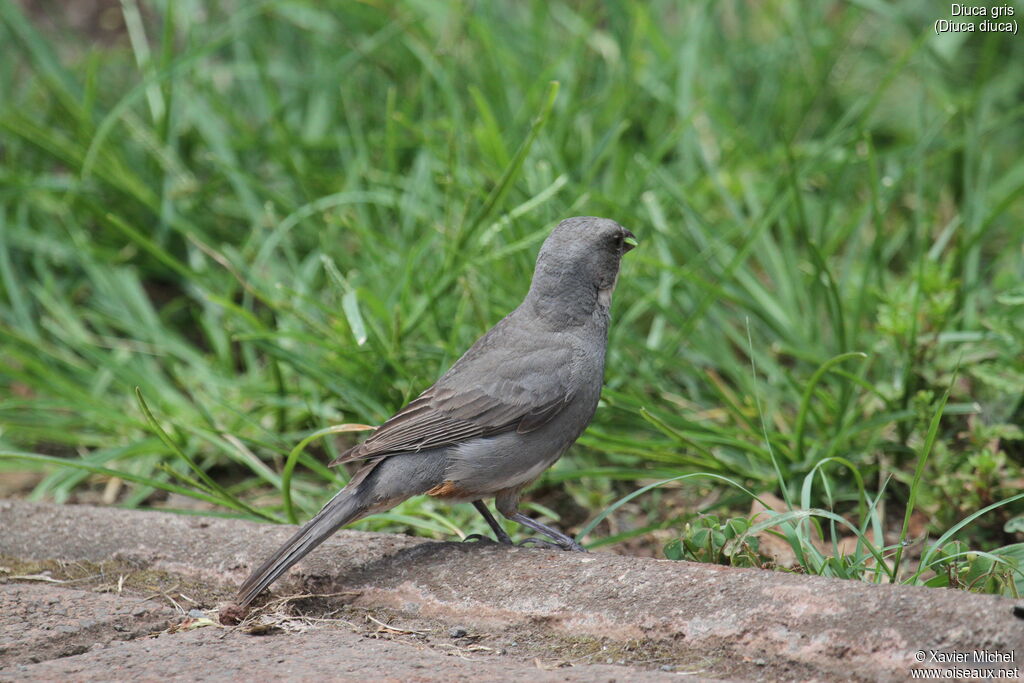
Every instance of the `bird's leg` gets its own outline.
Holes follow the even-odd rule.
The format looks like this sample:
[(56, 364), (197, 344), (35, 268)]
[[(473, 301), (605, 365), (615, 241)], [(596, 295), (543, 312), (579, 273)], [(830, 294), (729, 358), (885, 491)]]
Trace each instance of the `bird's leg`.
[(551, 538), (554, 542), (531, 538), (522, 541), (520, 545), (531, 544), (558, 548), (564, 550), (579, 552), (587, 552), (587, 550), (570, 537), (559, 531), (526, 516), (518, 511), (518, 489), (501, 491), (496, 497), (496, 506), (501, 514), (507, 518)]
[[(473, 503), (474, 507), (479, 511), (493, 531), (496, 537), (498, 542), (504, 545), (512, 545), (512, 541), (510, 537), (504, 529), (491, 514), (485, 503), (481, 500), (475, 500)], [(467, 536), (465, 540), (491, 540), (480, 534), (471, 534), (473, 535)]]

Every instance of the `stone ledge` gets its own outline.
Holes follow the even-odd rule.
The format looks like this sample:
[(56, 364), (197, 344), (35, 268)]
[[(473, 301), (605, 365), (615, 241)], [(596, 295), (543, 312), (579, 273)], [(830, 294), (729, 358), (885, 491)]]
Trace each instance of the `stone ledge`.
[[(905, 679), (918, 650), (990, 651), (1024, 653), (1024, 621), (1013, 617), (1014, 601), (1005, 598), (918, 587), (878, 585), (780, 573), (596, 553), (580, 554), (482, 544), (438, 543), (407, 537), (344, 531), (330, 539), (273, 588), (277, 594), (297, 589), (319, 593), (352, 593), (337, 603), (417, 619), (461, 624), (497, 632), (518, 626), (549, 634), (553, 640), (587, 638), (670, 654), (679, 662), (691, 662), (707, 676), (750, 678)], [(201, 581), (211, 589), (207, 600), (226, 598), (251, 568), (288, 537), (293, 529), (240, 521), (116, 509), (0, 501), (0, 555), (24, 560), (103, 563), (113, 561)], [(631, 678), (640, 668), (621, 674)]]

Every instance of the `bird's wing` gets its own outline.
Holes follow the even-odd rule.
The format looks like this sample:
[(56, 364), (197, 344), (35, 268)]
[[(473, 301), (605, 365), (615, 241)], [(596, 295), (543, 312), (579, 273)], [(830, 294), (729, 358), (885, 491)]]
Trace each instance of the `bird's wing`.
[[(507, 329), (503, 335), (485, 335), (436, 383), (383, 424), (370, 438), (341, 455), (331, 464), (453, 445), (472, 439), (514, 430), (524, 433), (537, 429), (558, 414), (572, 399), (574, 352), (572, 344), (552, 344), (548, 335), (542, 341)], [(496, 337), (502, 339), (500, 344), (494, 343)]]

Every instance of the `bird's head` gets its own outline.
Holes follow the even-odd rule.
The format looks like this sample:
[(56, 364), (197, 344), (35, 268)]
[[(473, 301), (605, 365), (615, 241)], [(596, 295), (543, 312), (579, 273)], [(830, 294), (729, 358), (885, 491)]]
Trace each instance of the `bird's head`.
[(560, 307), (593, 310), (596, 305), (607, 307), (618, 276), (621, 256), (638, 245), (635, 236), (627, 229), (610, 219), (595, 217), (574, 217), (562, 221), (546, 239), (540, 250), (529, 296), (538, 301), (542, 300), (546, 308), (551, 305)]

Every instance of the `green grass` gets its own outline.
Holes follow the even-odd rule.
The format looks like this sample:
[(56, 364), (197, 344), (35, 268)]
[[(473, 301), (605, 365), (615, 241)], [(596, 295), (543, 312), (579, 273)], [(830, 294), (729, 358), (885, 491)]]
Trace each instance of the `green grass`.
[[(741, 516), (752, 494), (773, 490), (790, 506), (774, 527), (803, 553), (802, 570), (876, 580), (930, 581), (902, 557), (908, 543), (946, 562), (1020, 542), (1021, 491), (1024, 408), (1024, 82), (1022, 43), (1011, 34), (934, 35), (931, 26), (944, 10), (928, 2), (417, 2), (122, 3), (127, 32), (93, 43), (86, 30), (44, 31), (7, 0), (0, 2), (0, 198), (0, 470), (35, 468), (47, 473), (32, 497), (64, 501), (117, 475), (126, 482), (117, 504), (151, 506), (166, 491), (199, 498), (224, 513), (276, 521), (306, 518), (343, 483), (346, 475), (323, 466), (359, 434), (312, 434), (341, 423), (377, 424), (425, 387), (523, 296), (540, 242), (559, 219), (580, 214), (611, 216), (637, 233), (642, 245), (627, 257), (616, 293), (604, 401), (581, 443), (541, 479), (542, 498), (564, 512), (621, 518), (615, 526), (578, 523), (596, 546), (663, 529), (690, 539), (694, 511)], [(361, 526), (443, 536), (485, 530), (470, 508), (417, 498)], [(866, 544), (851, 561), (814, 553), (807, 537), (817, 523), (828, 537), (895, 527), (902, 542)], [(932, 541), (907, 537), (913, 511), (925, 512)], [(620, 507), (613, 503), (649, 482), (700, 474), (651, 489)], [(1014, 580), (970, 587), (1011, 592)]]

